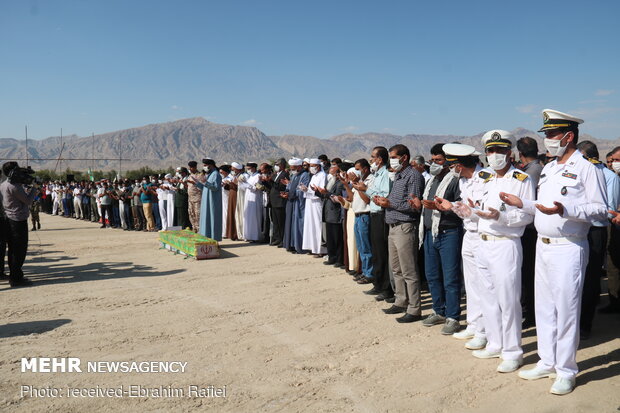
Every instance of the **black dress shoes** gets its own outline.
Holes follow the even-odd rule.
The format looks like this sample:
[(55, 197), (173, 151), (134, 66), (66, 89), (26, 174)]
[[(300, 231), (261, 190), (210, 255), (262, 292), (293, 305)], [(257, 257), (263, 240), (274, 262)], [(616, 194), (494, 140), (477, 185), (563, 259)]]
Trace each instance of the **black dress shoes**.
[(395, 297), (392, 295), (390, 295), (386, 293), (379, 293), (375, 298), (376, 301), (383, 301), (387, 299)]
[(327, 260), (329, 261), (324, 261), (323, 264), (326, 265), (334, 265), (335, 263), (335, 261)]
[(403, 316), (398, 318), (396, 318), (396, 321), (400, 323), (410, 323), (418, 321), (422, 319), (422, 316), (420, 315), (412, 315), (407, 313)]
[(386, 298), (385, 301), (387, 303), (393, 303), (395, 302), (395, 298), (393, 295), (392, 297)]
[(17, 281), (13, 281), (9, 280), (9, 283), (11, 287), (15, 288), (32, 286), (33, 284), (33, 282), (27, 278), (25, 277), (23, 277), (23, 278)]
[(372, 289), (365, 291), (364, 290), (364, 294), (371, 295), (378, 295), (380, 293), (379, 290), (378, 290), (373, 287)]
[(372, 283), (372, 279), (364, 276), (356, 282), (359, 284), (368, 284)]
[(404, 313), (406, 312), (406, 308), (393, 305), (390, 308), (381, 310), (386, 314), (395, 314)]

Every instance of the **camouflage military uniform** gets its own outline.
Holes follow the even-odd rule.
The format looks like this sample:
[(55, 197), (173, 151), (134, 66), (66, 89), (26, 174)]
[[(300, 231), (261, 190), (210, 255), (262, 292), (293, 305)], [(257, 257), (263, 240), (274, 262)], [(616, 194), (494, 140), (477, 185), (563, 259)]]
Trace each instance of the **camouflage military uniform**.
[(30, 207), (30, 212), (32, 223), (32, 230), (40, 229), (41, 227), (40, 223), (39, 214), (41, 207), (40, 199), (38, 196), (33, 202)]

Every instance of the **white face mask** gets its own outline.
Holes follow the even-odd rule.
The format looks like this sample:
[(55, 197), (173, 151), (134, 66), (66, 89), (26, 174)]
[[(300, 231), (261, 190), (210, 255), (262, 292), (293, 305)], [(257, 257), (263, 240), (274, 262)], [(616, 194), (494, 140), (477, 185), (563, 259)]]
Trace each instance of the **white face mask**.
[(390, 181), (394, 181), (396, 174), (395, 172), (388, 172), (388, 177)]
[(237, 174), (237, 172), (233, 170), (233, 172), (232, 170), (230, 174), (233, 176), (236, 176)]
[(393, 172), (398, 172), (401, 168), (402, 170), (402, 165), (400, 162), (400, 158), (390, 158), (390, 167), (395, 171)]
[(314, 166), (311, 166), (310, 169), (310, 173), (313, 174), (317, 174), (319, 168)]
[(440, 174), (443, 170), (443, 165), (440, 165), (436, 163), (433, 163), (430, 165), (429, 172), (431, 175), (436, 176)]
[(361, 179), (362, 177), (362, 173), (361, 171), (356, 169), (356, 170), (353, 171), (356, 176)]
[(544, 142), (545, 147), (551, 156), (556, 157), (562, 157), (567, 147), (568, 146), (561, 146), (561, 142), (565, 139), (568, 133), (568, 132), (559, 140), (551, 139), (545, 137)]
[(612, 164), (612, 168), (615, 173), (620, 173), (620, 161), (613, 161)]
[(298, 174), (298, 171), (294, 169), (291, 169), (290, 171), (290, 175), (293, 176), (294, 176)]
[(374, 174), (379, 168), (379, 167), (374, 161), (370, 166), (370, 172)]
[(487, 156), (487, 160), (489, 164), (490, 167), (494, 170), (501, 170), (506, 167), (507, 163), (507, 155), (505, 154), (496, 153), (492, 153), (488, 155)]
[(274, 171), (277, 172), (281, 171), (280, 170), (280, 166), (279, 165), (275, 165), (274, 167)]

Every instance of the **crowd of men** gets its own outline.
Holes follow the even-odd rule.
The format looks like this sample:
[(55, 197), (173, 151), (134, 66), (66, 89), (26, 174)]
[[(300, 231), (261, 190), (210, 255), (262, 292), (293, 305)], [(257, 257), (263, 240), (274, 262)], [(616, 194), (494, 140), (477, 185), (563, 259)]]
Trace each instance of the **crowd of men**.
[[(357, 284), (373, 284), (365, 293), (392, 305), (382, 311), (396, 316), (399, 323), (421, 322), (426, 327), (441, 325), (441, 334), (463, 340), (476, 358), (501, 358), (496, 371), (509, 374), (522, 367), (521, 329), (537, 325), (539, 362), (534, 368), (518, 372), (523, 379), (556, 378), (549, 392), (564, 395), (574, 390), (577, 371), (576, 353), (579, 340), (590, 336), (601, 287), (601, 278), (607, 272), (610, 302), (599, 311), (620, 313), (618, 269), (620, 265), (620, 146), (612, 150), (601, 163), (596, 145), (588, 141), (579, 142), (579, 118), (547, 108), (543, 113), (546, 154), (540, 154), (536, 140), (528, 136), (517, 140), (506, 130), (490, 130), (481, 139), (488, 167), (483, 167), (477, 148), (459, 143), (434, 144), (427, 163), (422, 155), (412, 156), (407, 146), (375, 147), (367, 158), (351, 161), (328, 157), (280, 159), (274, 163), (237, 163), (217, 166), (213, 159), (203, 159), (201, 171), (194, 160), (172, 174), (111, 182), (50, 182), (43, 185), (39, 201), (44, 212), (126, 230), (153, 231), (187, 227), (209, 238), (265, 243), (293, 254), (308, 254), (349, 273)], [(432, 311), (423, 318), (420, 291), (425, 282), (432, 298)], [(466, 328), (461, 327), (461, 296), (466, 291)], [(32, 231), (41, 227), (33, 221)]]

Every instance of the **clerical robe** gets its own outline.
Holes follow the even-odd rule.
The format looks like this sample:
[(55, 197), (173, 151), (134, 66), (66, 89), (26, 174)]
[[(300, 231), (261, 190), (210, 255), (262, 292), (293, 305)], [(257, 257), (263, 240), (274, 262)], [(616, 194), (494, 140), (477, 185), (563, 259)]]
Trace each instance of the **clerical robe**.
[(304, 193), (305, 202), (306, 202), (304, 215), (303, 242), (302, 249), (309, 250), (314, 254), (326, 254), (326, 249), (322, 244), (322, 225), (323, 199), (316, 195), (311, 186), (325, 188), (327, 175), (321, 170), (312, 176), (307, 189)]
[(196, 185), (202, 190), (202, 194), (200, 210), (200, 218), (199, 233), (204, 236), (218, 241), (222, 241), (222, 204), (221, 181), (221, 176), (216, 168), (209, 172), (204, 184), (197, 182)]

